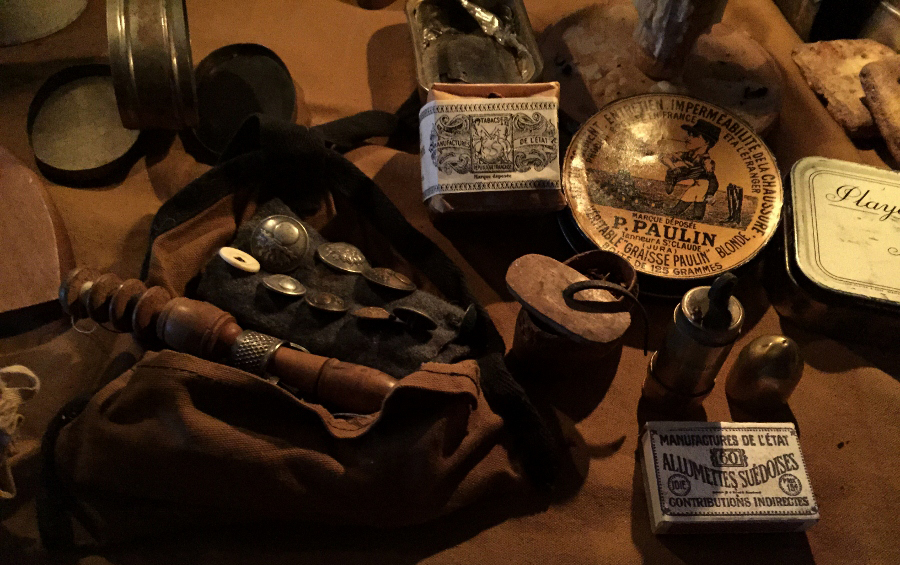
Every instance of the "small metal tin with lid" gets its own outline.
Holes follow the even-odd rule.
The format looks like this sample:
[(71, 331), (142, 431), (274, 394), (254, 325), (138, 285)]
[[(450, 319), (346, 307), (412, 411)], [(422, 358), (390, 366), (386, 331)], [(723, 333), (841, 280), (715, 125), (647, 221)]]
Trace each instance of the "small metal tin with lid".
[(543, 62), (523, 0), (496, 0), (492, 2), (421, 0), (407, 0), (406, 14), (411, 33), (419, 86), (427, 93), (435, 82), (480, 84), (487, 83), (533, 83), (541, 74)]
[(818, 157), (808, 157), (798, 161), (792, 168), (789, 179), (790, 189), (786, 207), (783, 236), (766, 257), (764, 281), (770, 298), (778, 313), (812, 329), (836, 338), (879, 343), (892, 342), (900, 326), (900, 187), (900, 173), (843, 161)]
[(783, 198), (781, 178), (772, 152), (749, 126), (724, 108), (686, 96), (667, 94), (649, 94), (622, 99), (604, 107), (581, 127), (571, 141), (563, 164), (562, 183), (575, 224), (596, 247), (623, 255), (635, 268), (641, 278), (642, 293), (678, 296), (694, 286), (709, 284), (714, 277), (736, 269), (752, 260), (770, 240), (779, 223)]

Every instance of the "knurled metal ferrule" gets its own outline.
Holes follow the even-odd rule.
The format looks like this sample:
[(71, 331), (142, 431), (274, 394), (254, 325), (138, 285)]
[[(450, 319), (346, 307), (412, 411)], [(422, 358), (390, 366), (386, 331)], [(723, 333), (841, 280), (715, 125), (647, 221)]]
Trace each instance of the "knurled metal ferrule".
[(254, 331), (246, 330), (240, 333), (231, 347), (229, 357), (229, 363), (234, 367), (260, 376), (264, 375), (271, 358), (278, 349), (287, 342), (283, 340)]

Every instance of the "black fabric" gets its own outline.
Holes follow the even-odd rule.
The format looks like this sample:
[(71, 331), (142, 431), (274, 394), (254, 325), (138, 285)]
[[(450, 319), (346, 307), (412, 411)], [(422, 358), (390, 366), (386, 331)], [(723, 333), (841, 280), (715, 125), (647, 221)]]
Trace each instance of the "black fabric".
[(57, 439), (61, 430), (84, 410), (88, 403), (91, 395), (77, 397), (66, 404), (50, 422), (44, 434), (41, 445), (42, 466), (41, 471), (41, 488), (36, 498), (37, 521), (42, 544), (49, 549), (71, 548), (74, 544), (73, 526), (70, 516), (78, 508), (74, 498), (67, 487), (59, 477), (56, 469), (55, 454)]
[(485, 396), (492, 409), (508, 424), (526, 473), (539, 485), (551, 485), (558, 468), (558, 452), (549, 430), (521, 387), (513, 378), (503, 360), (506, 345), (490, 318), (469, 290), (463, 274), (434, 243), (414, 228), (371, 179), (337, 152), (326, 147), (322, 137), (302, 126), (273, 121), (263, 116), (253, 116), (244, 123), (223, 155), (221, 164), (188, 185), (160, 208), (151, 228), (151, 246), (154, 238), (202, 211), (213, 199), (203, 193), (210, 190), (220, 196), (228, 190), (244, 195), (256, 192), (259, 203), (277, 197), (300, 217), (309, 215), (309, 207), (320, 200), (327, 190), (351, 202), (358, 214), (378, 229), (391, 243), (397, 252), (425, 275), (447, 300), (462, 306), (474, 305), (478, 314), (469, 338), (473, 356), (480, 365)]

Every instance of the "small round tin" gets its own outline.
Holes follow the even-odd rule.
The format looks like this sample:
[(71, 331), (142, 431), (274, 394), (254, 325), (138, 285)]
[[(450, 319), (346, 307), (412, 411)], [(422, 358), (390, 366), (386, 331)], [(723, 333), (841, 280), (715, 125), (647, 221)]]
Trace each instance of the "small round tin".
[(370, 269), (364, 272), (363, 276), (372, 283), (385, 288), (406, 292), (412, 292), (416, 290), (416, 286), (409, 278), (402, 274), (387, 268), (379, 268)]
[(332, 293), (321, 291), (312, 291), (305, 295), (305, 300), (310, 307), (327, 312), (340, 313), (346, 312), (349, 308), (349, 304), (341, 297)]
[(122, 124), (127, 127), (137, 129), (160, 129), (177, 130), (197, 124), (197, 102), (186, 11), (184, 0), (108, 0), (107, 5), (107, 29), (110, 62)]
[(90, 64), (69, 67), (51, 76), (41, 87), (32, 100), (27, 121), (27, 131), (39, 170), (47, 178), (57, 183), (70, 186), (97, 185), (112, 181), (118, 176), (126, 174), (139, 156), (137, 144), (140, 131), (123, 128), (119, 115), (109, 65)]
[(307, 290), (304, 285), (294, 278), (287, 275), (279, 274), (266, 276), (262, 280), (262, 284), (268, 289), (276, 293), (287, 296), (296, 298), (301, 297), (306, 294)]
[(356, 247), (348, 243), (339, 242), (322, 244), (317, 249), (317, 253), (320, 259), (329, 266), (341, 271), (360, 274), (365, 272), (370, 269), (370, 265), (361, 251)]
[(258, 113), (279, 120), (293, 123), (296, 117), (297, 95), (295, 85), (286, 65), (273, 51), (261, 45), (249, 43), (243, 43), (224, 46), (212, 52), (198, 64), (195, 73), (196, 78), (199, 122), (195, 127), (181, 132), (186, 146), (199, 160), (213, 163), (221, 156), (229, 142), (246, 118)]
[(771, 238), (779, 222), (783, 198), (781, 178), (772, 153), (750, 127), (723, 108), (687, 96), (664, 94), (649, 94), (628, 98), (612, 103), (590, 118), (574, 136), (563, 164), (563, 185), (576, 225), (596, 247), (623, 255), (642, 277), (641, 287), (649, 294), (678, 294), (746, 263), (756, 256)]
[(309, 236), (307, 230), (301, 222), (293, 217), (282, 215), (275, 215), (264, 218), (255, 229), (251, 237), (251, 253), (259, 260), (262, 267), (270, 273), (284, 273), (297, 268), (301, 263), (309, 248)]

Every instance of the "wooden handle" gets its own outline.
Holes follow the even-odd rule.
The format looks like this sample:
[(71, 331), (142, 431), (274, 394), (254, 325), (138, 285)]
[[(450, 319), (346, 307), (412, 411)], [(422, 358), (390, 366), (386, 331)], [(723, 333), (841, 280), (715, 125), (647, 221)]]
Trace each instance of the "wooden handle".
[(380, 410), (385, 397), (399, 383), (396, 379), (380, 371), (361, 365), (343, 362), (334, 358), (327, 358), (284, 347), (277, 350), (269, 366), (269, 371), (287, 384), (300, 390), (304, 397), (310, 401), (349, 412), (367, 414)]
[[(147, 287), (135, 278), (124, 282), (112, 273), (103, 275), (87, 269), (72, 270), (60, 289), (60, 303), (74, 317), (89, 317), (100, 323), (108, 322), (119, 331), (130, 331), (148, 347), (166, 345), (174, 350), (219, 362), (227, 359), (231, 346), (243, 330), (232, 315), (209, 303), (172, 295), (162, 287)], [(369, 413), (379, 410), (385, 397), (397, 384), (397, 379), (375, 369), (308, 353), (281, 346), (273, 356), (265, 370), (299, 391), (303, 397), (342, 412)]]

